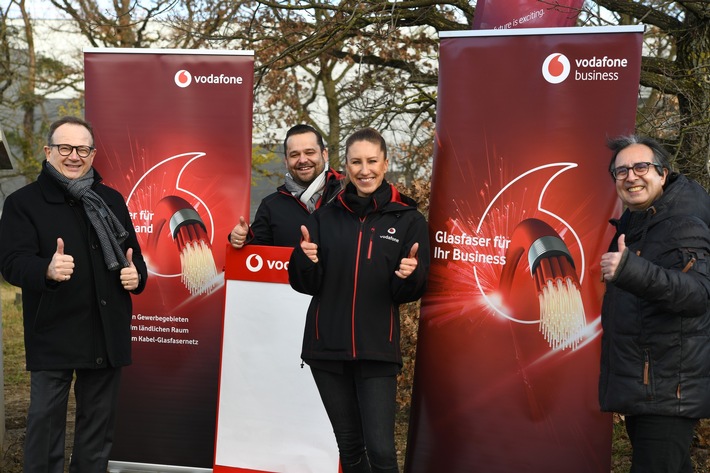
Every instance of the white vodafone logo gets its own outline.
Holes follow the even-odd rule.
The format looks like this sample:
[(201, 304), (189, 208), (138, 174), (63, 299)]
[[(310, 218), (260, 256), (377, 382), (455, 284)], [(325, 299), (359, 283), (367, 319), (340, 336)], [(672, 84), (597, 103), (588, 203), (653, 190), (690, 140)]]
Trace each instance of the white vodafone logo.
[(246, 266), (249, 271), (253, 272), (257, 272), (261, 270), (264, 264), (262, 259), (260, 255), (256, 254), (252, 254), (246, 258)]
[(189, 71), (185, 70), (179, 70), (174, 77), (175, 84), (179, 87), (184, 88), (188, 87), (192, 81), (192, 76)]
[(569, 76), (571, 69), (571, 65), (569, 59), (564, 55), (560, 53), (552, 53), (544, 60), (542, 67), (542, 74), (546, 81), (552, 84), (558, 84), (564, 81)]

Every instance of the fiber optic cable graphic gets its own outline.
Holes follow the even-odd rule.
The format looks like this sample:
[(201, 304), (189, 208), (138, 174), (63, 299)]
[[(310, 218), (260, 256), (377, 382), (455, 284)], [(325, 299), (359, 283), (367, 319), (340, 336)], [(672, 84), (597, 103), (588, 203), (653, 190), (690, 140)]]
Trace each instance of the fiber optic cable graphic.
[(531, 218), (521, 221), (514, 229), (506, 256), (506, 263), (501, 274), (499, 288), (504, 301), (514, 297), (512, 293), (515, 273), (523, 254), (527, 253), (530, 271), (538, 296), (540, 311), (539, 329), (545, 339), (553, 349), (576, 348), (581, 340), (581, 335), (585, 325), (584, 308), (580, 292), (580, 284), (574, 266), (574, 262), (567, 247), (556, 231), (543, 221)]
[(211, 246), (205, 225), (198, 213), (185, 199), (175, 196), (166, 196), (159, 201), (155, 208), (155, 215), (153, 221), (155, 228), (148, 245), (153, 246), (158, 244), (157, 239), (165, 229), (167, 223), (170, 235), (176, 244), (179, 255), (182, 270), (181, 279), (186, 288), (194, 295), (205, 293), (210, 293), (214, 290), (217, 271)]

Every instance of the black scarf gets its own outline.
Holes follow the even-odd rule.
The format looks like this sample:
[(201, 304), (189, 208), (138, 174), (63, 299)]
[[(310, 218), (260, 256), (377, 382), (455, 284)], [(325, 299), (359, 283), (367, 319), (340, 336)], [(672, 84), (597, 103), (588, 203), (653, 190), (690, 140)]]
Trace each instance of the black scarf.
[(68, 194), (82, 203), (87, 217), (97, 234), (99, 239), (106, 264), (109, 270), (114, 270), (124, 266), (128, 268), (129, 264), (119, 244), (128, 237), (128, 233), (105, 202), (92, 188), (94, 181), (94, 171), (92, 167), (82, 178), (70, 179), (64, 176), (47, 161), (44, 161), (44, 168), (51, 177), (55, 179)]

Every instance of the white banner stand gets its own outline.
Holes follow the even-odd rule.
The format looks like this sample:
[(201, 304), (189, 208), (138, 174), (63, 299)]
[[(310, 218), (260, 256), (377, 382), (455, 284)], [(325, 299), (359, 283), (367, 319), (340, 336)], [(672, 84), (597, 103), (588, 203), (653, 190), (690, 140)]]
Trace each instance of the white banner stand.
[(288, 283), (287, 265), (292, 248), (251, 246), (237, 251), (228, 246), (225, 271), (226, 290), (214, 472), (338, 473), (338, 454), (333, 433), (308, 366), (301, 367), (300, 353), (306, 311), (311, 298), (292, 289)]

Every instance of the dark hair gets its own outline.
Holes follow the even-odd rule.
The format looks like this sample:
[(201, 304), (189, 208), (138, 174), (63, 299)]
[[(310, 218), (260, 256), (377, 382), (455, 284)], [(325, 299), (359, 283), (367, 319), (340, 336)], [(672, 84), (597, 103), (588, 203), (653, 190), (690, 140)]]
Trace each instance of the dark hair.
[(321, 152), (325, 149), (325, 146), (322, 135), (316, 129), (309, 125), (303, 124), (299, 124), (292, 127), (287, 131), (286, 136), (283, 143), (283, 147), (284, 155), (288, 154), (287, 153), (287, 141), (292, 135), (296, 135), (308, 133), (312, 133), (316, 136), (317, 142), (320, 148)]
[[(670, 155), (666, 149), (657, 141), (650, 137), (634, 134), (621, 136), (611, 139), (607, 142), (607, 146), (612, 150), (612, 156), (609, 165), (609, 172), (613, 173), (616, 158), (620, 152), (629, 146), (636, 144), (644, 145), (651, 149), (653, 153), (655, 168), (659, 175), (663, 175), (663, 169), (668, 170), (669, 174), (673, 171), (670, 159)], [(614, 178), (612, 173), (612, 180)]]
[(47, 144), (50, 145), (54, 144), (53, 141), (53, 136), (57, 128), (65, 124), (72, 124), (79, 125), (85, 127), (89, 131), (91, 138), (91, 145), (94, 146), (94, 134), (93, 129), (90, 123), (78, 117), (70, 116), (65, 116), (53, 122), (50, 126), (47, 137)]
[(387, 159), (387, 149), (385, 140), (379, 132), (373, 128), (368, 127), (356, 131), (347, 138), (345, 146), (345, 152), (346, 160), (347, 162), (348, 148), (354, 143), (360, 141), (366, 141), (379, 146), (382, 151), (383, 151), (385, 159)]

